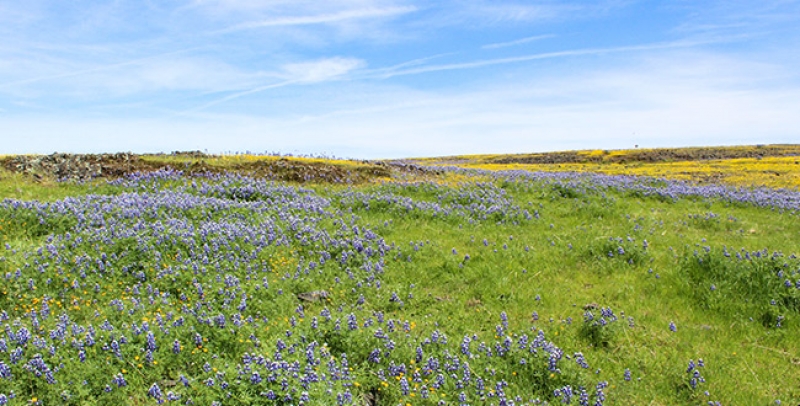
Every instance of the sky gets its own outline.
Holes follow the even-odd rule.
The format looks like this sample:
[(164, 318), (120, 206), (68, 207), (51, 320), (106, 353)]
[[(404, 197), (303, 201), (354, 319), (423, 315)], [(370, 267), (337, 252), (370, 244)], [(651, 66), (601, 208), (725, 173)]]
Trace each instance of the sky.
[(581, 1), (419, 0), (105, 0), (0, 0), (0, 154), (205, 151), (211, 153), (275, 153), (368, 159), (567, 150), (790, 143), (800, 143), (800, 0), (720, 1), (684, 0), (660, 1), (612, 0)]

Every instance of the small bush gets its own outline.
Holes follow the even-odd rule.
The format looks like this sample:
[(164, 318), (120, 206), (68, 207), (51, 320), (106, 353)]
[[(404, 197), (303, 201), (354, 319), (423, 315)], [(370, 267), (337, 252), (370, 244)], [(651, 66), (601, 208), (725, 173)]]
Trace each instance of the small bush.
[(639, 243), (631, 237), (623, 238), (617, 238), (609, 237), (609, 238), (591, 242), (586, 251), (588, 257), (601, 261), (606, 261), (610, 260), (617, 261), (621, 261), (633, 265), (638, 265), (643, 263), (648, 260), (649, 256), (647, 251), (648, 243), (646, 240)]
[(587, 310), (584, 314), (584, 320), (580, 330), (580, 336), (589, 342), (592, 346), (606, 348), (613, 346), (614, 337), (617, 333), (619, 328), (618, 323), (618, 318), (614, 313), (612, 309), (604, 307), (600, 309), (600, 314), (598, 318), (591, 310)]

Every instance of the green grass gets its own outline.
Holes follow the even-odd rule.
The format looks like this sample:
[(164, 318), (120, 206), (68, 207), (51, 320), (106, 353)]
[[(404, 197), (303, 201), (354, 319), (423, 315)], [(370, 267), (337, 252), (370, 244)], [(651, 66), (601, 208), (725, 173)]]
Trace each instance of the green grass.
[[(751, 207), (734, 207), (720, 202), (663, 202), (653, 198), (638, 198), (611, 192), (605, 196), (564, 194), (560, 190), (542, 191), (535, 188), (510, 192), (518, 203), (539, 209), (540, 220), (520, 226), (433, 220), (422, 222), (392, 213), (358, 212), (368, 224), (392, 223), (389, 239), (396, 241), (430, 241), (411, 261), (392, 264), (394, 284), (398, 289), (413, 282), (424, 289), (420, 306), (407, 311), (448, 325), (457, 336), (478, 329), (489, 332), (497, 322), (497, 314), (505, 310), (514, 328), (525, 329), (534, 325), (559, 333), (558, 342), (569, 352), (583, 351), (595, 371), (613, 383), (609, 396), (611, 404), (677, 404), (719, 400), (724, 404), (770, 404), (776, 399), (800, 399), (796, 369), (800, 361), (796, 289), (787, 290), (761, 265), (731, 263), (728, 268), (745, 267), (748, 273), (740, 277), (750, 285), (723, 286), (730, 277), (726, 265), (717, 270), (723, 295), (710, 307), (705, 301), (710, 284), (697, 279), (713, 278), (702, 270), (692, 271), (700, 246), (710, 246), (718, 253), (726, 245), (731, 250), (762, 250), (795, 253), (794, 237), (800, 229), (798, 217)], [(583, 305), (594, 303), (625, 314), (615, 331), (596, 345), (583, 329)], [(704, 389), (712, 394), (711, 398), (687, 389), (686, 362), (700, 357), (706, 361)], [(786, 290), (791, 296), (790, 305), (770, 306), (770, 297), (780, 300)], [(626, 368), (632, 370), (633, 380), (627, 383), (621, 379)], [(785, 316), (782, 328), (776, 328), (774, 321), (778, 314)], [(772, 320), (764, 325), (763, 314), (773, 308)], [(531, 324), (531, 311), (537, 311), (541, 320)], [(789, 260), (791, 272), (799, 269), (798, 262)], [(678, 328), (674, 334), (667, 326), (674, 321)], [(629, 328), (627, 317), (633, 317), (635, 327)], [(617, 247), (624, 247), (625, 255), (617, 254)], [(718, 213), (706, 221), (708, 212)], [(742, 305), (748, 299), (754, 306)], [(644, 239), (650, 246), (642, 249)]]
[[(561, 374), (549, 374), (544, 358), (521, 367), (516, 359), (476, 358), (469, 362), (476, 374), (495, 368), (509, 384), (508, 392), (558, 403), (551, 391), (566, 384), (583, 384), (593, 392), (596, 381), (608, 381), (606, 405), (706, 404), (710, 400), (739, 405), (798, 404), (800, 392), (800, 290), (783, 286), (784, 279), (798, 280), (797, 237), (800, 233), (799, 215), (699, 198), (670, 201), (617, 191), (591, 192), (537, 183), (495, 181), (445, 186), (429, 184), (392, 184), (351, 187), (317, 184), (308, 189), (332, 202), (331, 216), (313, 224), (333, 235), (345, 224), (370, 229), (396, 247), (387, 255), (380, 289), (357, 289), (362, 261), (347, 264), (359, 277), (351, 281), (334, 260), (320, 266), (322, 273), (283, 280), (279, 276), (294, 273), (299, 261), (313, 261), (319, 245), (297, 243), (261, 251), (258, 260), (270, 266), (270, 291), (256, 291), (241, 267), (237, 274), (256, 314), (269, 316), (268, 328), (247, 325), (234, 334), (202, 325), (196, 330), (210, 341), (205, 347), (220, 360), (160, 352), (161, 364), (136, 367), (136, 362), (110, 367), (99, 362), (74, 374), (74, 379), (88, 379), (90, 386), (74, 386), (71, 400), (83, 403), (147, 404), (146, 390), (158, 376), (173, 378), (180, 372), (204, 376), (198, 366), (207, 361), (235, 376), (233, 365), (245, 351), (272, 355), (276, 341), (283, 336), (298, 304), (294, 294), (322, 288), (331, 293), (330, 302), (306, 304), (305, 313), (317, 315), (326, 303), (347, 309), (338, 318), (355, 311), (361, 321), (380, 310), (389, 318), (414, 323), (407, 336), (398, 335), (393, 361), (410, 362), (417, 342), (437, 330), (447, 335), (452, 353), (465, 335), (477, 335), (488, 344), (494, 343), (501, 312), (505, 312), (513, 339), (540, 329), (569, 356), (582, 352), (590, 366), (586, 371), (570, 360)], [(106, 245), (88, 240), (70, 250), (70, 255), (114, 254), (130, 273), (111, 273), (97, 281), (110, 296), (85, 295), (99, 302), (66, 310), (75, 321), (102, 323), (91, 314), (137, 282), (137, 271), (174, 296), (191, 291), (193, 277), (214, 283), (212, 273), (202, 277), (185, 272), (159, 281), (149, 274), (167, 266), (179, 268), (189, 252), (179, 243), (161, 243), (159, 259), (137, 249), (129, 238)], [(43, 224), (35, 212), (0, 209), (0, 244), (8, 243), (12, 251), (0, 246), (0, 274), (9, 274), (31, 262), (50, 237), (70, 232), (78, 223), (71, 217), (49, 216)], [(312, 331), (301, 318), (296, 333), (327, 344), (333, 355), (346, 351), (360, 386), (350, 388), (356, 393), (380, 391), (384, 404), (435, 404), (401, 395), (395, 384), (384, 387), (367, 358), (379, 342), (368, 329), (335, 331), (330, 324)], [(11, 199), (49, 201), (88, 194), (120, 194), (123, 189), (102, 184), (37, 184), (20, 175), (0, 174), (0, 195)], [(0, 306), (13, 319), (29, 324), (30, 299), (44, 295), (64, 298), (62, 287), (44, 284), (44, 276), (35, 276), (38, 290), (29, 291), (26, 280), (4, 281)], [(483, 217), (460, 212), (438, 214), (380, 198), (383, 192), (417, 203), (466, 205), (501, 196), (519, 209)], [(20, 397), (13, 404), (27, 404), (34, 395), (48, 403), (58, 400), (39, 380), (19, 377), (12, 381), (0, 379), (0, 393), (16, 390)], [(198, 224), (207, 218), (260, 222), (274, 215), (243, 210), (188, 212), (187, 219)], [(139, 389), (125, 396), (101, 394), (109, 373), (123, 367), (129, 370), (129, 386)], [(706, 381), (692, 389), (686, 363), (702, 358), (705, 363), (702, 374)], [(611, 308), (617, 319), (605, 325), (596, 324), (602, 308)], [(239, 201), (267, 199), (265, 195), (219, 195)], [(738, 260), (735, 255), (766, 250), (768, 257)], [(225, 398), (222, 392), (201, 392), (196, 401)], [(232, 390), (253, 402), (263, 398), (242, 388)], [(354, 192), (372, 196), (367, 205), (349, 198)], [(177, 337), (188, 345), (193, 336), (176, 328)], [(233, 247), (250, 247), (243, 238), (231, 238)], [(437, 398), (455, 402), (458, 391), (451, 387), (447, 396)], [(257, 336), (263, 346), (255, 351), (248, 336)], [(122, 313), (112, 320), (117, 324), (132, 322)], [(216, 290), (206, 289), (207, 297), (223, 300)], [(396, 292), (403, 304), (388, 300)], [(626, 370), (631, 371), (631, 381), (622, 379)], [(366, 295), (363, 305), (355, 304), (360, 295)], [(175, 337), (163, 338), (164, 347)], [(587, 309), (594, 319), (585, 321)], [(447, 174), (438, 178), (448, 185)], [(0, 359), (9, 363), (7, 352)]]
[[(445, 221), (421, 224), (403, 217), (363, 215), (375, 223), (392, 220), (391, 238), (402, 241), (432, 240), (419, 266), (417, 262), (396, 264), (400, 285), (414, 281), (425, 288), (426, 294), (447, 299), (426, 302), (431, 315), (440, 314), (439, 319), (450, 318), (459, 333), (490, 324), (494, 315), (505, 310), (520, 328), (529, 326), (531, 308), (536, 310), (549, 329), (563, 330), (572, 349), (583, 351), (604, 374), (618, 380), (610, 398), (614, 404), (672, 404), (702, 397), (685, 393), (682, 369), (688, 359), (705, 358), (708, 368), (706, 389), (725, 404), (767, 404), (776, 399), (797, 399), (797, 376), (791, 372), (798, 364), (797, 314), (791, 306), (775, 309), (786, 318), (780, 330), (759, 320), (770, 299), (744, 291), (718, 299), (713, 309), (693, 296), (705, 296), (710, 284), (701, 283), (686, 269), (696, 262), (694, 251), (701, 245), (721, 250), (723, 246), (737, 249), (795, 252), (791, 241), (800, 226), (797, 217), (750, 207), (734, 207), (720, 202), (666, 202), (611, 193), (607, 196), (574, 196), (529, 190), (514, 193), (515, 201), (540, 208), (541, 220), (527, 226), (463, 225), (460, 229)], [(611, 307), (634, 319), (635, 328), (621, 329), (604, 346), (588, 346), (581, 328), (582, 306), (590, 302)], [(622, 245), (629, 257), (606, 257), (602, 255)], [(634, 371), (634, 382), (618, 382), (626, 367)], [(742, 311), (741, 300), (761, 301), (750, 311)], [(764, 280), (770, 269), (751, 269)], [(631, 236), (636, 241), (617, 244), (616, 238)], [(679, 326), (672, 334), (667, 327), (672, 320)], [(461, 269), (461, 254), (471, 255)], [(574, 324), (567, 326), (561, 321), (571, 316)], [(639, 245), (646, 238), (650, 244), (646, 250)], [(537, 293), (543, 297), (539, 303), (532, 300)], [(488, 248), (480, 242), (484, 238), (491, 242)], [(719, 215), (705, 220), (710, 211)], [(453, 247), (460, 255), (450, 254)], [(481, 301), (474, 309), (469, 305)]]

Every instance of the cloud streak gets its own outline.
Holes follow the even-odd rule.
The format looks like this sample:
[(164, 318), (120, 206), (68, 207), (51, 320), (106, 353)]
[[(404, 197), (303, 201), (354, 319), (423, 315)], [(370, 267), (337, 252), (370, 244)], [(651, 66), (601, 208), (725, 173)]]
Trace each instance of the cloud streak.
[(283, 66), (283, 70), (290, 81), (309, 83), (321, 82), (342, 76), (353, 70), (363, 66), (364, 63), (361, 59), (337, 57), (313, 61), (287, 64)]
[(392, 17), (417, 11), (416, 7), (407, 6), (405, 7), (367, 8), (359, 9), (345, 10), (333, 13), (301, 16), (287, 16), (243, 23), (232, 26), (222, 30), (217, 31), (217, 33), (225, 33), (262, 28), (288, 26), (296, 26), (326, 24), (335, 24), (351, 20)]
[(161, 58), (190, 52), (199, 48), (191, 48), (182, 50), (158, 54), (141, 58), (138, 58), (116, 63), (99, 66), (91, 68), (78, 70), (56, 74), (42, 76), (2, 83), (0, 83), (0, 88), (4, 88), (16, 86), (22, 86), (41, 82), (75, 77), (108, 71), (128, 66), (136, 65), (155, 60)]
[(527, 37), (511, 41), (505, 42), (495, 43), (484, 45), (480, 49), (495, 49), (502, 48), (519, 45), (540, 40), (557, 37), (553, 34), (546, 34), (544, 35), (539, 35)]
[(661, 50), (696, 47), (713, 41), (678, 41), (629, 46), (602, 48), (579, 49), (533, 54), (511, 57), (476, 60), (468, 62), (436, 65), (426, 65), (409, 69), (379, 70), (374, 72), (374, 77), (381, 79), (386, 79), (397, 76), (415, 75), (434, 72), (483, 68), (493, 66), (538, 60), (584, 56), (631, 52)]
[(239, 98), (269, 90), (301, 83), (298, 79), (294, 81), (285, 81), (256, 87), (229, 95), (212, 101), (197, 107), (181, 112), (180, 114), (184, 115), (205, 110), (211, 107), (231, 101)]
[(276, 83), (253, 87), (253, 88), (235, 93), (207, 103), (198, 107), (185, 111), (182, 114), (199, 111), (237, 99), (269, 90), (293, 85), (310, 84), (338, 79), (353, 70), (363, 66), (363, 61), (357, 59), (337, 57), (338, 58), (328, 58), (320, 60), (288, 64), (284, 65), (281, 74), (286, 80)]

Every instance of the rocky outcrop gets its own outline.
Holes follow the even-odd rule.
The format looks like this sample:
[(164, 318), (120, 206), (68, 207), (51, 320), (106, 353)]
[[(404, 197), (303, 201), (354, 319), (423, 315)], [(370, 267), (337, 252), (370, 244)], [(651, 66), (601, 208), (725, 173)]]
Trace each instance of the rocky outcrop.
[(56, 153), (49, 155), (23, 155), (10, 157), (3, 160), (2, 165), (10, 171), (28, 174), (39, 177), (44, 176), (53, 177), (59, 180), (84, 181), (100, 177), (110, 177), (119, 176), (129, 171), (141, 170), (142, 164), (136, 155), (129, 153), (103, 154), (77, 154)]

